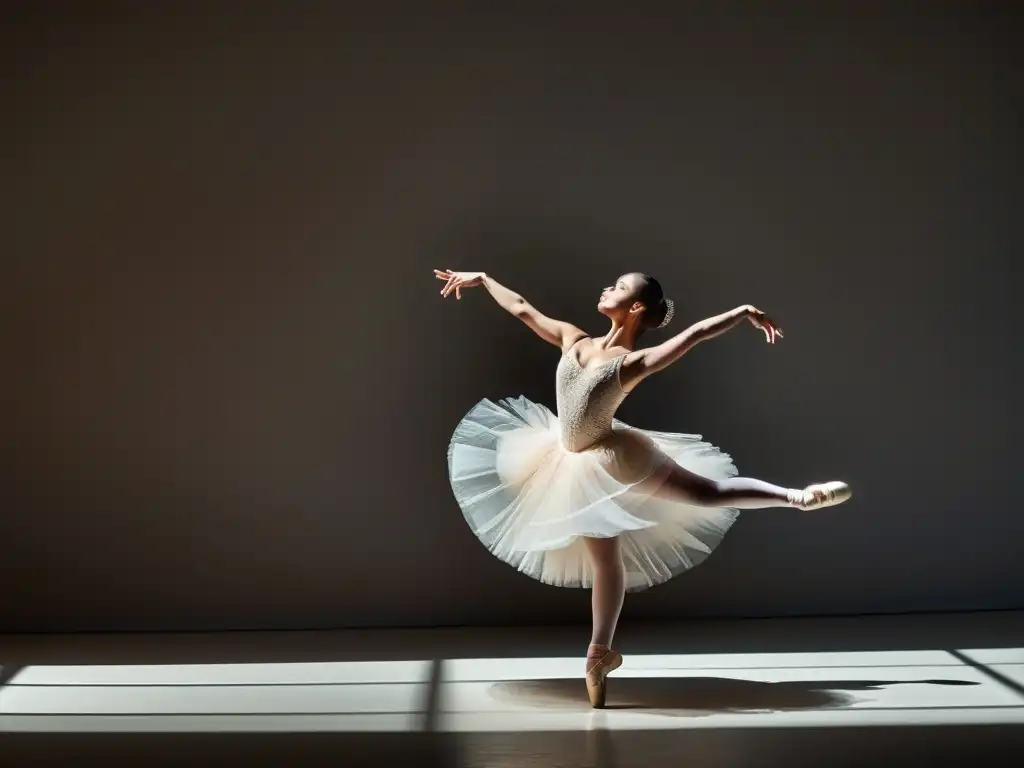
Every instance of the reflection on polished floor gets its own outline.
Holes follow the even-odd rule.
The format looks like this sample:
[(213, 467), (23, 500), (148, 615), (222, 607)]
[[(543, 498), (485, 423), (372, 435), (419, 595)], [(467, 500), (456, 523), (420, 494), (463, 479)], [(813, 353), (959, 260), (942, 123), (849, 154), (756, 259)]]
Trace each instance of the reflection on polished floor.
[(5, 766), (107, 764), (161, 765), (196, 764), (382, 765), (525, 766), (860, 766), (871, 760), (886, 766), (934, 765), (940, 758), (970, 760), (973, 766), (1019, 764), (1024, 754), (1024, 613), (998, 612), (963, 615), (702, 622), (625, 627), (618, 643), (626, 656), (624, 665), (610, 678), (607, 710), (590, 710), (581, 677), (586, 631), (573, 629), (32, 636), (0, 636), (0, 735)]

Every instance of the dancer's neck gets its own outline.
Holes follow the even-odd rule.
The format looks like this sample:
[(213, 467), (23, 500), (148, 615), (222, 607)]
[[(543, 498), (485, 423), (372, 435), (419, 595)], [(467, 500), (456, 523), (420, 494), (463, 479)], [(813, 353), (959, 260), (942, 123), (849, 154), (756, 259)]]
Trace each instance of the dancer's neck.
[(612, 326), (608, 333), (602, 339), (603, 348), (622, 347), (631, 351), (635, 349), (637, 337), (636, 329), (631, 325), (626, 325), (613, 321)]

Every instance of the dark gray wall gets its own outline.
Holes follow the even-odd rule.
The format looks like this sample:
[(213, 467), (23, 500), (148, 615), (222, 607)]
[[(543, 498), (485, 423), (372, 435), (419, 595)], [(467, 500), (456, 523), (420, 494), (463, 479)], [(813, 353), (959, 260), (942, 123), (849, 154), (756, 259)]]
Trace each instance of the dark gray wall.
[(0, 630), (304, 627), (586, 620), (588, 595), (536, 584), (494, 559), (469, 533), (447, 487), (445, 449), (454, 424), (478, 398), (522, 394), (552, 405), (556, 353), (478, 294), (445, 304), (430, 271), (434, 266), (487, 270), (551, 313), (603, 331), (592, 303), (610, 278), (636, 268), (657, 274), (678, 303), (680, 325), (749, 301), (771, 312), (789, 332), (774, 349), (747, 326), (705, 346), (636, 392), (620, 415), (640, 427), (700, 432), (732, 453), (744, 473), (794, 485), (838, 476), (856, 487), (852, 504), (822, 513), (747, 512), (712, 559), (692, 573), (629, 600), (625, 617), (748, 616), (1024, 606), (1019, 425), (1012, 397), (1022, 386), (1014, 274), (1021, 249), (1020, 74), (1015, 17), (971, 2), (916, 11), (818, 4), (818, 11), (715, 4), (715, 12), (534, 15), (506, 12), (356, 13), (326, 4), (280, 4), (279, 10), (225, 10), (31, 3), (6, 12), (2, 43), (3, 377)]

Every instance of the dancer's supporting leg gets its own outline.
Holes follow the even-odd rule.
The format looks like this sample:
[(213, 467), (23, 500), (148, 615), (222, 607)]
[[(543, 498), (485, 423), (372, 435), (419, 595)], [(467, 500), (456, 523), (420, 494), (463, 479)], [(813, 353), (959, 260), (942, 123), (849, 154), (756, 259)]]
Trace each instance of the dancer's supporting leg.
[(605, 699), (605, 676), (622, 664), (621, 655), (611, 649), (611, 645), (624, 599), (625, 589), (625, 572), (618, 538), (586, 538), (585, 541), (593, 569), (592, 604), (592, 637), (587, 656), (586, 667), (587, 686), (592, 706), (603, 707)]

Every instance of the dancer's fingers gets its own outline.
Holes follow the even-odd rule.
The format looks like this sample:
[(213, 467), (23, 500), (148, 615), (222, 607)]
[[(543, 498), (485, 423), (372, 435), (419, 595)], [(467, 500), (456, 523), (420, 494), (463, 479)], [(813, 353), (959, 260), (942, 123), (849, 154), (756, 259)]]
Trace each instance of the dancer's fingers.
[(460, 286), (456, 286), (455, 291), (457, 300), (461, 300), (461, 290)]

